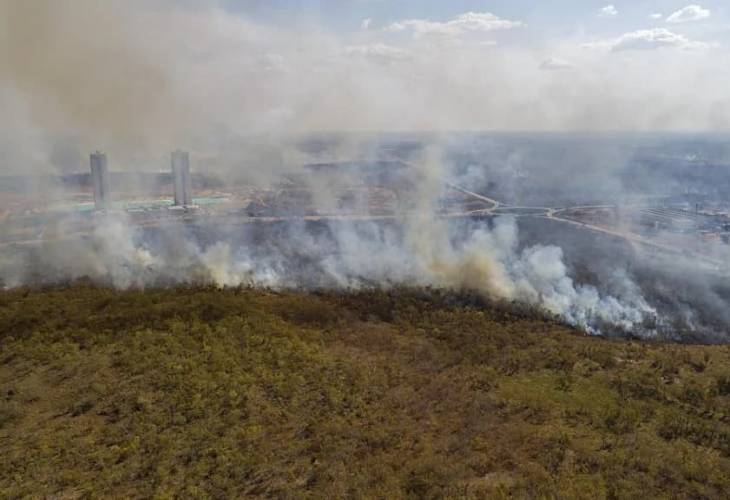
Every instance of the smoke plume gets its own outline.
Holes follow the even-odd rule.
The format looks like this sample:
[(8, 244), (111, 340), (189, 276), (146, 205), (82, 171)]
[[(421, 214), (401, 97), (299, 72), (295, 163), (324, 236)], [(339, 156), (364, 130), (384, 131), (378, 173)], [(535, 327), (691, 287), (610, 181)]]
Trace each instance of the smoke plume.
[[(319, 152), (297, 146), (314, 132), (343, 131), (328, 159), (379, 158), (368, 133), (468, 130), (716, 130), (730, 127), (727, 54), (710, 43), (691, 43), (693, 49), (630, 50), (625, 37), (601, 41), (580, 32), (563, 39), (508, 44), (509, 31), (531, 29), (523, 20), (471, 13), (449, 20), (395, 19), (383, 26), (369, 20), (366, 28), (344, 33), (310, 17), (282, 22), (255, 16), (254, 2), (243, 2), (236, 11), (226, 1), (0, 0), (0, 168), (5, 172), (40, 174), (81, 170), (88, 152), (101, 148), (110, 154), (113, 170), (157, 171), (167, 166), (166, 152), (180, 147), (190, 151), (201, 170), (217, 172), (225, 183), (242, 179), (266, 186)], [(635, 277), (642, 271), (621, 263), (595, 272), (612, 276), (598, 284), (576, 279), (568, 245), (522, 244), (515, 221), (505, 217), (474, 225), (457, 224), (434, 216), (446, 180), (457, 174), (467, 184), (494, 182), (478, 164), (456, 173), (446, 168), (439, 147), (414, 159), (412, 204), (392, 223), (321, 223), (315, 228), (294, 222), (267, 227), (265, 238), (251, 225), (194, 228), (173, 224), (153, 229), (136, 227), (120, 215), (96, 218), (91, 233), (67, 239), (64, 225), (45, 232), (39, 248), (5, 247), (0, 252), (0, 276), (3, 286), (62, 282), (83, 278), (124, 288), (190, 283), (281, 288), (350, 288), (412, 285), (476, 291), (488, 298), (528, 303), (594, 333), (617, 330), (650, 336), (674, 321), (667, 309), (681, 310), (682, 324), (698, 325), (698, 311), (656, 286), (650, 298)], [(621, 151), (584, 147), (554, 154), (553, 163), (570, 166), (569, 173), (541, 165), (544, 158), (524, 145), (511, 145), (504, 159), (494, 149), (482, 159), (510, 181), (502, 193), (518, 202), (522, 196), (515, 180), (527, 175), (534, 186), (571, 184), (571, 202), (621, 191), (624, 185), (616, 173), (629, 159)], [(722, 295), (704, 286), (701, 296), (710, 310), (720, 310)], [(319, 204), (331, 203), (326, 182), (313, 193)], [(440, 136), (429, 142), (444, 146)]]
[[(101, 148), (118, 160), (117, 168), (155, 168), (164, 152), (181, 146), (229, 172), (261, 170), (261, 157), (246, 146), (254, 142), (278, 145), (280, 158), (286, 158), (291, 136), (316, 131), (579, 130), (727, 129), (730, 106), (725, 90), (730, 79), (726, 53), (707, 43), (707, 50), (689, 52), (678, 49), (608, 52), (587, 48), (590, 37), (542, 41), (537, 45), (499, 43), (513, 31), (530, 32), (521, 20), (500, 20), (491, 14), (468, 14), (447, 23), (420, 23), (430, 29), (450, 27), (438, 36), (408, 36), (408, 31), (384, 28), (347, 31), (329, 29), (313, 17), (291, 18), (286, 23), (263, 20), (250, 1), (233, 10), (216, 1), (106, 1), (0, 0), (0, 104), (4, 111), (2, 135), (15, 138), (1, 143), (5, 168), (26, 171), (31, 164), (37, 169), (76, 168), (86, 152)], [(544, 60), (555, 57), (572, 62), (570, 71), (544, 71)], [(494, 32), (481, 22), (487, 18), (511, 29)], [(78, 154), (54, 155), (60, 149)]]
[[(428, 149), (415, 170), (414, 209), (403, 213), (396, 223), (358, 222), (328, 223), (317, 232), (295, 223), (283, 225), (281, 235), (271, 228), (260, 242), (248, 235), (206, 233), (193, 235), (184, 226), (166, 225), (153, 235), (129, 224), (122, 215), (100, 217), (88, 238), (67, 240), (55, 237), (65, 231), (60, 227), (42, 244), (35, 262), (19, 256), (21, 261), (0, 263), (0, 279), (10, 286), (28, 282), (61, 282), (85, 278), (124, 289), (187, 283), (276, 288), (313, 288), (356, 289), (372, 287), (422, 286), (475, 292), (490, 300), (515, 301), (535, 306), (589, 332), (600, 333), (604, 327), (651, 336), (656, 332), (644, 325), (657, 323), (657, 313), (641, 295), (637, 286), (626, 276), (621, 277), (623, 292), (620, 296), (604, 296), (593, 286), (575, 284), (569, 275), (560, 248), (551, 246), (531, 246), (520, 251), (517, 226), (513, 218), (497, 218), (492, 225), (483, 223), (473, 227), (466, 227), (435, 216), (435, 210), (445, 185), (443, 163), (438, 150)], [(29, 275), (18, 277), (18, 269), (25, 269)]]

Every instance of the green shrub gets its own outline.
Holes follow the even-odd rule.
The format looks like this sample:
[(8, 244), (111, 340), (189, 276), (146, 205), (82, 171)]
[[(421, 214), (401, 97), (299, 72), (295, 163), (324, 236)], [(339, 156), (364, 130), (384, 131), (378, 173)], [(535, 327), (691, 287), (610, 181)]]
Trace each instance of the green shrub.
[(723, 347), (667, 345), (591, 338), (522, 305), (488, 302), (476, 296), (426, 289), (317, 294), (189, 287), (122, 292), (80, 284), (61, 289), (0, 291), (0, 497), (62, 497), (339, 498), (624, 498), (645, 497), (722, 498), (730, 488), (730, 426), (724, 414), (730, 392), (730, 352)]
[(0, 429), (17, 420), (21, 418), (23, 414), (22, 408), (20, 404), (14, 401), (0, 401)]

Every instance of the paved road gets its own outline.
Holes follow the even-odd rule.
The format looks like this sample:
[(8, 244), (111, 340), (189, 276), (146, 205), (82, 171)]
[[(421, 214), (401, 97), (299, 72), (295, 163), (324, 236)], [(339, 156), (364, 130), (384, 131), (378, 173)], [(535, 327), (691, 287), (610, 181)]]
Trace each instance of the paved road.
[[(512, 206), (503, 204), (496, 200), (479, 195), (449, 183), (452, 188), (481, 200), (487, 200), (495, 205), (490, 208), (470, 212), (470, 215), (499, 215), (511, 210), (515, 211), (514, 215), (525, 217), (543, 218), (554, 221), (575, 226), (583, 229), (621, 238), (630, 243), (636, 244), (670, 253), (693, 258), (709, 266), (714, 270), (728, 269), (726, 263), (698, 253), (693, 251), (682, 249), (647, 238), (634, 233), (617, 230), (578, 221), (561, 216), (565, 211), (572, 210), (611, 209), (616, 205), (582, 205), (558, 208), (530, 206)], [(519, 213), (520, 210), (535, 210), (537, 213)]]
[(464, 188), (447, 181), (445, 181), (446, 185), (450, 188), (482, 201), (485, 201), (492, 204), (493, 206), (485, 210), (491, 211), (496, 209), (500, 207), (501, 203), (498, 201), (488, 197), (475, 193)]
[[(616, 205), (585, 205), (565, 207), (511, 206), (489, 197), (476, 193), (450, 182), (445, 181), (448, 187), (478, 200), (490, 203), (492, 207), (464, 212), (454, 212), (437, 215), (440, 217), (452, 219), (463, 218), (486, 217), (509, 214), (521, 217), (541, 218), (567, 224), (587, 230), (621, 238), (628, 242), (670, 253), (694, 258), (716, 268), (726, 268), (725, 263), (692, 251), (681, 249), (632, 233), (595, 225), (560, 216), (569, 210), (606, 209), (612, 208)], [(402, 220), (419, 216), (419, 214), (400, 214), (398, 215), (318, 215), (262, 217), (205, 216), (216, 218), (216, 225), (232, 224), (242, 224), (305, 221), (311, 222), (320, 221), (383, 221)], [(87, 230), (68, 234), (52, 239), (43, 237), (25, 240), (2, 242), (0, 248), (31, 246), (50, 241), (64, 241), (88, 236)], [(174, 219), (164, 218), (137, 223), (137, 227), (152, 227), (172, 222), (195, 223), (198, 219), (192, 215)]]

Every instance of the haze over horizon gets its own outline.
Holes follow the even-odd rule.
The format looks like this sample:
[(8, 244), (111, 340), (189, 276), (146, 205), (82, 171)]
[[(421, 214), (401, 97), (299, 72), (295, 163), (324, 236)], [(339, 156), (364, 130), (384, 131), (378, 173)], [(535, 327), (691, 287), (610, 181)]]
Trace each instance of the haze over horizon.
[(410, 1), (208, 1), (100, 2), (85, 0), (72, 2), (0, 0), (0, 105), (5, 111), (0, 149), (4, 170), (63, 166), (64, 158), (101, 147), (119, 156), (167, 151), (181, 145), (205, 152), (222, 151), (246, 137), (260, 137), (272, 144), (289, 135), (321, 131), (596, 131), (721, 131), (730, 129), (730, 58), (726, 49), (730, 38), (730, 11), (721, 1), (705, 1), (701, 5), (674, 1), (560, 2)]

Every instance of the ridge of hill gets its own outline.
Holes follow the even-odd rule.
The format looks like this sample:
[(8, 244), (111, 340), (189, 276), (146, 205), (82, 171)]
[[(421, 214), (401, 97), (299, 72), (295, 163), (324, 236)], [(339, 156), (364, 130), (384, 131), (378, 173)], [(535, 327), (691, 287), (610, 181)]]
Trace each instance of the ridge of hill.
[(78, 283), (67, 288), (0, 291), (0, 497), (184, 497), (207, 498), (258, 496), (329, 498), (551, 497), (572, 498), (682, 497), (718, 498), (730, 491), (730, 347), (665, 344), (588, 337), (537, 312), (512, 304), (486, 303), (473, 297), (430, 290), (301, 293), (191, 287), (123, 292)]

